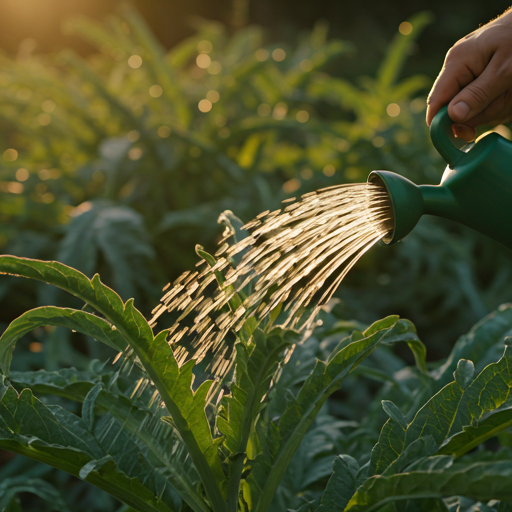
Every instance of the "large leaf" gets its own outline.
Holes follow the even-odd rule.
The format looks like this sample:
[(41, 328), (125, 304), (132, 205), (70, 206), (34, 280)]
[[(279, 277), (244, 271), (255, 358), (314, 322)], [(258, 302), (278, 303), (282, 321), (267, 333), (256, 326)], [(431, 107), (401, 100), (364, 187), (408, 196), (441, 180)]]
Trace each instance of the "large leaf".
[(375, 476), (367, 480), (358, 490), (347, 505), (346, 512), (368, 512), (377, 510), (391, 502), (399, 500), (427, 499), (438, 498), (460, 495), (479, 500), (486, 501), (493, 499), (504, 500), (512, 500), (512, 465), (510, 461), (488, 462), (481, 462), (472, 464), (456, 465), (438, 470), (436, 467), (437, 459), (443, 459), (442, 456), (428, 459), (422, 463), (423, 467), (419, 467), (404, 473), (388, 476)]
[(365, 332), (363, 338), (343, 348), (327, 363), (318, 361), (313, 372), (301, 388), (297, 397), (292, 397), (277, 424), (270, 422), (264, 436), (259, 439), (264, 451), (254, 460), (248, 480), (250, 487), (250, 500), (255, 511), (267, 512), (276, 490), (302, 439), (328, 396), (340, 387), (343, 380), (368, 354), (372, 352), (391, 330), (398, 318), (394, 316), (375, 323)]
[[(474, 365), (468, 360), (459, 361), (454, 381), (443, 388), (420, 409), (411, 423), (407, 425), (391, 416), (383, 427), (378, 442), (374, 448), (371, 459), (370, 474), (381, 474), (413, 442), (421, 437), (432, 436), (438, 447), (452, 436), (462, 431), (464, 426), (472, 425), (476, 426), (485, 413), (497, 409), (508, 400), (512, 386), (512, 348), (507, 340), (507, 346), (504, 355), (499, 361), (488, 366), (473, 380)], [(451, 449), (444, 447), (442, 453), (464, 453), (464, 447), (454, 442)], [(474, 447), (475, 438), (466, 436), (466, 451)], [(484, 435), (480, 440), (486, 440)]]
[(149, 277), (147, 270), (149, 262), (154, 257), (154, 252), (148, 240), (143, 218), (138, 212), (126, 206), (119, 206), (101, 202), (96, 202), (91, 209), (76, 217), (69, 225), (67, 233), (62, 242), (57, 259), (91, 276), (97, 267), (100, 256), (108, 263), (113, 285), (120, 295), (127, 298), (136, 296), (137, 289), (143, 289), (148, 287)]
[(121, 394), (109, 381), (119, 381), (111, 375), (103, 375), (92, 372), (78, 371), (73, 368), (50, 372), (42, 370), (35, 372), (11, 372), (10, 381), (18, 387), (29, 387), (33, 392), (60, 396), (73, 400), (84, 402), (89, 392), (99, 384), (104, 383), (94, 401), (94, 408), (103, 413), (108, 413), (122, 423), (124, 430), (129, 433), (155, 468), (160, 468), (181, 496), (194, 510), (205, 511), (209, 509), (202, 498), (197, 494), (196, 487), (199, 481), (196, 470), (187, 454), (182, 442), (168, 423), (161, 421), (161, 417), (139, 403), (134, 399)]
[[(125, 438), (125, 450), (129, 445), (132, 449), (124, 452), (137, 459), (137, 465), (126, 459), (120, 461), (124, 471), (120, 469), (114, 459), (120, 453), (118, 449), (109, 454), (113, 439), (110, 435), (98, 440), (88, 429), (82, 419), (57, 406), (47, 407), (26, 388), (19, 396), (12, 387), (4, 387), (0, 401), (0, 447), (19, 453), (66, 471), (91, 483), (108, 492), (122, 501), (142, 511), (155, 512), (167, 512), (179, 509), (179, 501), (169, 485), (159, 474), (155, 473), (140, 453), (132, 455), (135, 445)], [(125, 471), (140, 473), (134, 476)]]
[(439, 389), (449, 383), (460, 359), (467, 359), (474, 362), (477, 372), (481, 371), (484, 367), (495, 361), (502, 355), (504, 337), (512, 334), (512, 304), (503, 304), (497, 309), (485, 317), (472, 327), (469, 332), (458, 339), (445, 363), (437, 370), (432, 373), (437, 382)]
[(242, 340), (234, 346), (237, 351), (234, 383), (230, 385), (231, 394), (222, 399), (222, 407), (217, 418), (217, 427), (225, 436), (224, 443), (231, 453), (233, 458), (228, 489), (228, 499), (234, 501), (227, 504), (235, 511), (238, 500), (238, 491), (250, 434), (254, 427), (254, 423), (262, 407), (262, 399), (269, 390), (272, 380), (279, 365), (281, 355), (284, 350), (292, 345), (293, 341), (287, 332), (278, 328), (273, 330), (266, 336), (262, 330), (256, 329), (253, 334), (253, 342), (247, 346)]
[(134, 351), (159, 393), (194, 462), (214, 510), (224, 510), (224, 502), (221, 492), (225, 479), (217, 451), (217, 446), (221, 439), (213, 441), (209, 423), (205, 414), (206, 398), (212, 382), (206, 381), (194, 393), (191, 387), (193, 379), (192, 369), (195, 361), (190, 361), (181, 368), (177, 364), (172, 349), (167, 342), (166, 330), (154, 337), (151, 328), (140, 312), (134, 307), (132, 298), (124, 304), (116, 293), (102, 283), (97, 275), (90, 281), (85, 275), (58, 262), (46, 262), (8, 256), (0, 256), (0, 272), (32, 278), (54, 285), (69, 292), (88, 303), (112, 323)]
[(47, 325), (67, 327), (72, 330), (88, 335), (118, 351), (123, 351), (126, 347), (126, 342), (120, 333), (108, 322), (92, 314), (82, 311), (66, 308), (48, 306), (31, 310), (23, 314), (11, 323), (0, 338), (0, 370), (4, 375), (8, 375), (13, 351), (16, 343), (22, 336), (38, 327)]

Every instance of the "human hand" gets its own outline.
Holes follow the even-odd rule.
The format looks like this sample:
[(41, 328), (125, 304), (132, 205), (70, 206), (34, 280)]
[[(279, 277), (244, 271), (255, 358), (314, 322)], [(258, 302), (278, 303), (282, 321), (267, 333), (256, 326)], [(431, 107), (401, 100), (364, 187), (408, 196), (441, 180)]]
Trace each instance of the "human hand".
[(469, 142), (475, 138), (475, 128), (482, 124), (499, 124), (512, 119), (512, 10), (509, 10), (500, 17), (473, 32), (456, 43), (447, 53), (443, 67), (430, 92), (427, 102), (427, 124), (430, 125), (434, 116), (444, 105), (448, 104), (448, 114), (454, 122), (453, 129), (455, 136)]

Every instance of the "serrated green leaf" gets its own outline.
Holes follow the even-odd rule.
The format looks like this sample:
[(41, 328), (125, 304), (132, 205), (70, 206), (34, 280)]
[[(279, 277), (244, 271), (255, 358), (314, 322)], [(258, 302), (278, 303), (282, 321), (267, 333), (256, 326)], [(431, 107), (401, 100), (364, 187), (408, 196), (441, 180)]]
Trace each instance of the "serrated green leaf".
[(57, 262), (47, 262), (7, 256), (0, 256), (0, 272), (32, 278), (52, 284), (69, 292), (91, 305), (113, 324), (134, 351), (157, 389), (186, 445), (202, 480), (203, 484), (215, 510), (224, 511), (224, 503), (220, 488), (224, 486), (225, 478), (217, 451), (217, 445), (220, 440), (214, 443), (205, 411), (207, 391), (212, 382), (204, 382), (194, 394), (191, 387), (193, 361), (179, 369), (172, 350), (166, 341), (167, 335), (166, 330), (154, 337), (151, 328), (140, 312), (134, 307), (132, 298), (124, 304), (118, 295), (102, 283), (97, 275), (91, 280), (77, 271)]
[[(512, 386), (512, 347), (507, 346), (503, 356), (499, 361), (488, 366), (469, 384), (469, 380), (473, 370), (472, 364), (462, 359), (455, 375), (456, 380), (446, 386), (429, 400), (418, 412), (411, 423), (405, 428), (393, 419), (388, 420), (382, 429), (379, 440), (372, 453), (370, 475), (383, 473), (390, 464), (413, 442), (422, 437), (431, 436), (439, 447), (449, 438), (462, 431), (465, 426), (478, 424), (483, 415), (498, 408), (508, 400)], [(459, 441), (465, 440), (469, 446), (474, 447), (474, 442), (479, 437), (470, 435), (462, 437), (451, 445), (457, 452), (452, 452), (444, 446), (442, 453), (465, 453), (463, 446), (459, 445)], [(481, 440), (485, 440), (488, 431), (484, 430)]]
[[(238, 501), (238, 490), (250, 435), (254, 427), (254, 423), (262, 408), (262, 399), (268, 393), (271, 382), (279, 365), (280, 357), (285, 349), (290, 347), (291, 343), (284, 339), (280, 330), (273, 330), (267, 335), (260, 329), (254, 330), (251, 344), (247, 346), (241, 342), (237, 343), (236, 348), (237, 353), (234, 380), (231, 394), (223, 398), (222, 403), (224, 408), (217, 417), (217, 426), (220, 432), (225, 435), (224, 444), (235, 458), (231, 468), (228, 490), (228, 499)], [(236, 503), (231, 503), (232, 510)]]
[(368, 355), (372, 352), (391, 330), (398, 317), (394, 317), (377, 323), (384, 328), (380, 330), (373, 326), (368, 329), (370, 335), (352, 343), (341, 350), (330, 360), (328, 364), (318, 361), (313, 372), (303, 385), (296, 399), (292, 398), (277, 424), (270, 422), (267, 428), (266, 439), (260, 439), (263, 449), (263, 453), (259, 455), (251, 465), (252, 469), (248, 479), (250, 486), (250, 497), (256, 512), (266, 512), (279, 483), (301, 441), (318, 412), (329, 395), (341, 386), (343, 379)]
[(62, 308), (47, 306), (31, 310), (23, 314), (11, 323), (0, 338), (0, 370), (4, 375), (8, 375), (14, 349), (17, 341), (24, 335), (38, 327), (47, 325), (67, 327), (72, 330), (88, 335), (118, 351), (123, 351), (127, 345), (121, 334), (114, 329), (110, 323), (92, 314), (83, 311), (67, 308)]
[(74, 218), (68, 228), (67, 234), (62, 241), (57, 257), (58, 260), (79, 270), (88, 275), (92, 274), (97, 265), (97, 259), (101, 255), (108, 264), (113, 285), (120, 295), (126, 298), (137, 296), (137, 289), (146, 289), (149, 276), (147, 270), (148, 264), (154, 256), (154, 252), (148, 240), (142, 216), (132, 208), (97, 201), (90, 210)]
[(486, 501), (493, 499), (504, 500), (510, 500), (512, 496), (512, 487), (510, 483), (512, 476), (512, 466), (508, 460), (499, 462), (485, 462), (463, 465), (454, 465), (448, 469), (438, 470), (414, 471), (388, 476), (375, 476), (367, 480), (351, 499), (346, 509), (347, 512), (371, 512), (379, 509), (388, 503), (401, 500), (440, 498), (459, 495), (479, 500)]
[(446, 362), (437, 370), (433, 374), (439, 389), (449, 383), (452, 379), (453, 373), (456, 369), (459, 360), (464, 359), (470, 360), (475, 363), (476, 371), (479, 372), (487, 365), (496, 361), (502, 354), (504, 338), (511, 333), (512, 317), (512, 304), (504, 304), (495, 311), (485, 317), (472, 327), (468, 333), (460, 337), (455, 344)]
[[(197, 494), (196, 487), (199, 479), (182, 443), (174, 433), (173, 427), (164, 422), (160, 418), (138, 404), (132, 399), (105, 388), (108, 379), (103, 382), (103, 388), (95, 400), (96, 407), (116, 418), (142, 449), (148, 450), (148, 456), (153, 462), (154, 467), (162, 467), (174, 487), (194, 511), (206, 512), (208, 507), (202, 498)], [(56, 372), (47, 372), (43, 370), (35, 372), (11, 372), (10, 381), (21, 387), (30, 387), (34, 392), (62, 396), (69, 399), (84, 402), (89, 392), (101, 383), (101, 376), (90, 372), (80, 372), (72, 368), (60, 370)]]
[[(93, 460), (102, 458), (109, 454), (93, 435), (88, 431), (84, 422), (78, 417), (59, 407), (53, 406), (49, 408), (33, 396), (32, 392), (26, 388), (19, 396), (13, 388), (8, 387), (0, 400), (0, 447), (13, 451), (61, 469), (78, 477), (82, 468)], [(142, 484), (138, 477), (131, 477), (119, 469), (113, 461), (103, 472), (89, 473), (86, 480), (140, 510), (150, 512), (170, 512), (178, 507), (173, 501), (170, 486), (164, 494), (165, 483), (159, 494)], [(148, 473), (152, 467), (140, 465), (139, 467), (131, 466), (135, 470), (145, 470), (147, 476), (143, 480), (148, 483)], [(108, 442), (108, 438), (103, 438), (102, 442)], [(161, 475), (151, 475), (159, 479)]]

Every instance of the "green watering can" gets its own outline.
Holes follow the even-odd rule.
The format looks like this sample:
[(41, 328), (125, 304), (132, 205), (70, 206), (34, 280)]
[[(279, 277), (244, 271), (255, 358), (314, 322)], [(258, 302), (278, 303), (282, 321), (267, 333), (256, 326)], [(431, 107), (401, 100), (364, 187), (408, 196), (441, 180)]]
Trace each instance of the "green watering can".
[(423, 214), (434, 215), (454, 220), (486, 235), (512, 249), (512, 142), (496, 133), (490, 133), (482, 137), (466, 153), (455, 146), (451, 120), (445, 106), (435, 117), (431, 123), (430, 134), (432, 142), (448, 165), (439, 185), (422, 185), (418, 186), (406, 178), (390, 171), (374, 171), (369, 175), (368, 182), (384, 187), (390, 199), (394, 227), (383, 240), (387, 244), (395, 243), (407, 235), (415, 226)]

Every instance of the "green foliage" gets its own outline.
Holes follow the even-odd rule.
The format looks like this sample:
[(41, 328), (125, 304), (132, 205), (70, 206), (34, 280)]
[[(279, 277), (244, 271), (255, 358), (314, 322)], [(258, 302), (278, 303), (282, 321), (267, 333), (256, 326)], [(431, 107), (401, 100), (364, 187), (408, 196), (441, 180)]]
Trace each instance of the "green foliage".
[[(0, 339), (3, 382), (0, 397), (0, 446), (67, 472), (108, 492), (137, 511), (277, 511), (283, 508), (310, 511), (376, 510), (405, 500), (413, 509), (446, 510), (455, 495), (500, 505), (500, 511), (510, 499), (510, 452), (505, 446), (493, 454), (484, 449), (468, 454), (511, 426), (512, 353), (508, 333), (512, 330), (511, 306), (503, 306), (459, 340), (447, 362), (427, 372), (424, 349), (411, 322), (393, 316), (380, 320), (361, 332), (348, 325), (342, 329), (327, 316), (315, 363), (297, 371), (297, 362), (309, 362), (300, 351), (311, 354), (313, 339), (294, 348), (298, 334), (273, 326), (273, 320), (247, 330), (237, 339), (234, 371), (225, 385), (219, 406), (208, 406), (207, 397), (213, 382), (205, 380), (195, 385), (194, 360), (178, 366), (165, 330), (154, 336), (145, 318), (134, 308), (132, 299), (125, 302), (96, 276), (90, 280), (78, 271), (59, 263), (0, 255), (0, 272), (48, 282), (74, 295), (103, 317), (70, 308), (44, 307), (27, 312), (12, 322)], [(48, 323), (80, 330), (109, 346), (124, 350), (125, 360), (109, 370), (98, 364), (85, 371), (70, 369), (53, 372), (9, 372), (15, 342), (30, 330)], [(375, 418), (360, 422), (335, 422), (325, 409), (327, 398), (339, 390), (343, 380), (364, 378), (366, 371), (353, 372), (365, 358), (372, 369), (371, 355), (380, 350), (377, 360), (399, 341), (409, 344), (418, 362), (408, 373), (403, 368), (384, 381), (382, 393), (403, 399), (400, 408), (390, 399), (382, 400), (382, 408), (388, 417), (378, 436)], [(467, 359), (459, 359), (452, 383), (442, 383), (455, 355), (495, 351), (506, 344), (502, 358), (485, 366), (475, 378), (475, 365)], [(16, 492), (34, 492), (45, 499), (55, 490), (48, 484), (29, 481), (5, 495), (10, 507), (18, 507)], [(81, 412), (74, 413), (61, 405), (45, 405), (34, 392), (82, 404)], [(379, 438), (370, 454), (361, 437)], [(52, 504), (59, 510), (67, 510), (61, 497)], [(367, 371), (369, 379), (386, 372), (382, 370)], [(489, 340), (484, 350), (479, 342), (483, 335)], [(219, 287), (223, 287), (223, 275), (218, 275)]]
[[(88, 60), (67, 51), (48, 56), (22, 52), (15, 58), (1, 56), (0, 130), (5, 136), (5, 148), (16, 148), (17, 161), (3, 160), (0, 166), (0, 248), (4, 253), (62, 261), (91, 277), (96, 272), (126, 300), (133, 296), (146, 314), (158, 298), (158, 287), (193, 265), (193, 243), (199, 238), (208, 250), (215, 237), (218, 213), (229, 208), (247, 221), (264, 210), (277, 208), (282, 198), (337, 183), (364, 181), (371, 170), (385, 167), (419, 182), (438, 182), (444, 165), (432, 149), (424, 123), (424, 95), (433, 77), (407, 76), (406, 63), (431, 15), (424, 12), (411, 16), (412, 34), (405, 36), (398, 32), (385, 51), (374, 76), (348, 81), (354, 49), (350, 43), (328, 38), (328, 27), (321, 23), (286, 49), (286, 58), (278, 63), (271, 56), (276, 47), (259, 27), (247, 27), (233, 32), (216, 22), (197, 21), (194, 35), (166, 52), (136, 12), (126, 7), (101, 24), (82, 17), (66, 22), (66, 31), (89, 42), (96, 51)], [(508, 289), (512, 268), (505, 254), (456, 227), (448, 236), (443, 228), (428, 221), (397, 248), (375, 248), (350, 275), (342, 291), (345, 318), (357, 317), (368, 323), (397, 311), (414, 320), (425, 338), (442, 353), (445, 344), (508, 298)], [(12, 317), (15, 313), (7, 294), (27, 303), (23, 310), (45, 303), (60, 304), (61, 296), (27, 293), (22, 285), (6, 281), (0, 293)], [(195, 60), (201, 55), (213, 62), (206, 68), (199, 68)], [(399, 106), (400, 114), (392, 118), (386, 111), (391, 103)], [(198, 109), (201, 100), (212, 101), (209, 113)], [(56, 367), (66, 367), (65, 351), (57, 356)], [(438, 328), (449, 320), (450, 330)], [(378, 283), (370, 295), (364, 290)]]
[[(155, 336), (132, 298), (146, 314), (158, 299), (158, 286), (193, 265), (193, 243), (199, 239), (209, 249), (217, 235), (216, 218), (227, 207), (248, 220), (265, 209), (275, 210), (283, 198), (336, 183), (364, 181), (373, 168), (386, 168), (423, 183), (438, 183), (444, 166), (432, 149), (424, 124), (424, 95), (433, 77), (402, 76), (406, 61), (430, 15), (422, 12), (409, 19), (414, 29), (410, 36), (395, 35), (373, 77), (345, 78), (353, 45), (327, 38), (327, 26), (319, 24), (287, 51), (281, 63), (270, 57), (276, 47), (257, 26), (231, 31), (217, 23), (197, 21), (195, 34), (166, 53), (134, 10), (126, 8), (103, 24), (79, 18), (66, 27), (92, 44), (96, 51), (88, 60), (69, 52), (47, 56), (23, 53), (15, 58), (0, 55), (0, 129), (7, 148), (18, 150), (15, 162), (8, 152), (0, 164), (0, 248), (3, 253), (61, 261), (65, 264), (0, 256), (0, 272), (38, 280), (38, 287), (5, 275), (0, 280), (3, 332), (0, 341), (0, 368), (4, 376), (0, 396), (0, 447), (42, 462), (22, 462), (19, 456), (0, 469), (0, 507), (18, 512), (31, 492), (30, 510), (40, 510), (41, 498), (59, 510), (117, 510), (106, 494), (90, 493), (88, 481), (126, 503), (120, 510), (323, 512), (338, 510), (509, 510), (511, 417), (509, 349), (500, 360), (506, 338), (512, 331), (512, 305), (504, 305), (478, 323), (451, 348), (454, 337), (509, 298), (512, 267), (508, 253), (463, 228), (425, 219), (401, 245), (372, 249), (345, 280), (332, 313), (322, 313), (324, 325), (299, 345), (296, 333), (279, 329), (277, 318), (266, 324), (246, 323), (235, 343), (236, 363), (225, 381), (214, 386), (191, 361), (179, 368), (164, 330)], [(196, 65), (198, 56), (207, 54), (212, 62), (206, 69)], [(397, 310), (415, 322), (392, 317), (370, 324)], [(113, 366), (90, 360), (111, 361), (118, 350), (125, 356)], [(48, 287), (47, 282), (75, 296), (70, 299)], [(199, 101), (210, 100), (211, 111), (201, 112)], [(197, 253), (211, 264), (215, 261), (202, 247)], [(219, 404), (207, 395), (223, 391)], [(40, 463), (68, 471), (73, 479)], [(35, 341), (44, 352), (26, 350)], [(96, 272), (119, 293), (102, 284)], [(227, 212), (230, 223), (240, 222)]]
[(28, 479), (24, 477), (5, 478), (0, 485), (0, 511), (12, 512), (21, 510), (18, 493), (32, 493), (48, 503), (52, 510), (56, 510), (62, 512), (68, 512), (69, 509), (63, 500), (59, 492), (52, 486), (43, 480), (38, 478)]

